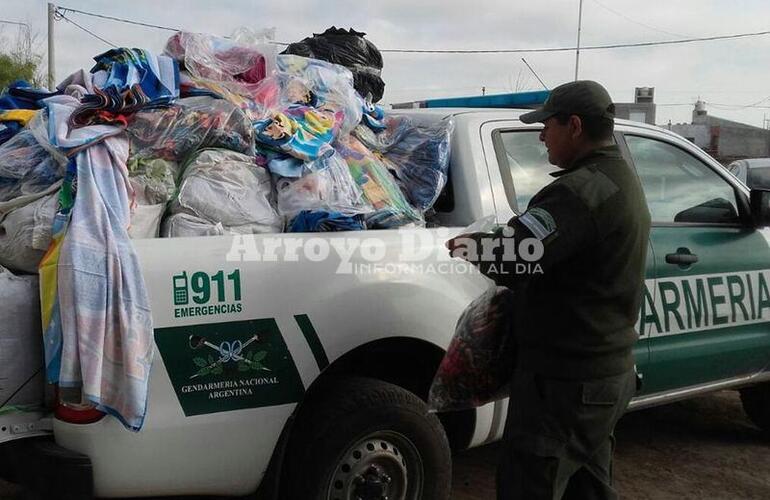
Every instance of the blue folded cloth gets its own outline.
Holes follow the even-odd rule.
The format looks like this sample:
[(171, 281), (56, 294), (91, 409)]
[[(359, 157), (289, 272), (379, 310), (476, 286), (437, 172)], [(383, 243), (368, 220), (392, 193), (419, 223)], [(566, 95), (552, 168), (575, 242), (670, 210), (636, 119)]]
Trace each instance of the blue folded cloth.
[(363, 230), (365, 227), (360, 216), (348, 216), (338, 212), (329, 212), (320, 210), (316, 211), (310, 211), (306, 210), (300, 212), (290, 223), (288, 232), (325, 232), (348, 231)]

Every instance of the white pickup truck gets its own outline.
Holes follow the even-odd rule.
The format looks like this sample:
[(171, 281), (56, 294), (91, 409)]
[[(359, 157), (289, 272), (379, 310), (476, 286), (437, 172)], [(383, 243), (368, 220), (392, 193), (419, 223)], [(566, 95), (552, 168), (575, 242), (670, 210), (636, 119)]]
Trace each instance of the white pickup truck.
[[(52, 438), (38, 428), (16, 427), (18, 440), (12, 442), (15, 478), (33, 485), (45, 498), (132, 497), (196, 494), (291, 499), (376, 499), (441, 500), (451, 497), (451, 453), (501, 438), (508, 404), (501, 400), (476, 409), (437, 415), (428, 411), (424, 400), (462, 310), (488, 287), (488, 280), (447, 256), (444, 241), (485, 215), (503, 223), (525, 208), (531, 196), (551, 179), (544, 147), (538, 140), (540, 126), (521, 124), (516, 110), (427, 109), (407, 111), (415, 120), (428, 122), (452, 115), (455, 122), (449, 183), (426, 228), (334, 233), (256, 235), (252, 238), (226, 236), (135, 240), (152, 306), (156, 352), (151, 371), (146, 420), (140, 433), (129, 432), (117, 419), (89, 409), (59, 406), (52, 421)], [(770, 261), (766, 231), (767, 214), (760, 209), (762, 193), (754, 194), (706, 154), (676, 134), (646, 125), (618, 120), (615, 139), (640, 176), (653, 214), (645, 301), (639, 324), (641, 336), (634, 353), (645, 384), (630, 406), (637, 409), (723, 388), (741, 388), (748, 413), (759, 426), (770, 427), (770, 374), (770, 299), (767, 295)], [(14, 423), (5, 422), (2, 429), (11, 433)]]

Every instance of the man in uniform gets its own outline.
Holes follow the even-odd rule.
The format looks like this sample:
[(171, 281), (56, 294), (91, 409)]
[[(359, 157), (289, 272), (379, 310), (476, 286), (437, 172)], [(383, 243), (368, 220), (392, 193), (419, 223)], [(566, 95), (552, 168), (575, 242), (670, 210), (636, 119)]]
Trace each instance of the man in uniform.
[[(459, 236), (447, 244), (453, 255), (471, 239), (481, 248), (484, 244), (494, 248), (494, 262), (475, 262), (488, 277), (515, 290), (517, 355), (501, 460), (497, 472), (498, 499), (610, 499), (618, 497), (612, 485), (613, 430), (637, 388), (632, 350), (637, 338), (635, 327), (641, 303), (650, 218), (639, 180), (613, 141), (614, 106), (607, 91), (595, 81), (576, 81), (556, 87), (540, 109), (519, 116), (523, 123), (543, 122), (544, 126), (539, 138), (547, 147), (549, 162), (563, 169), (552, 175), (556, 178), (532, 198), (526, 211), (496, 232)], [(502, 259), (504, 238), (514, 238), (514, 249), (523, 238), (537, 238), (545, 250), (539, 262), (542, 274), (516, 275), (513, 264)]]

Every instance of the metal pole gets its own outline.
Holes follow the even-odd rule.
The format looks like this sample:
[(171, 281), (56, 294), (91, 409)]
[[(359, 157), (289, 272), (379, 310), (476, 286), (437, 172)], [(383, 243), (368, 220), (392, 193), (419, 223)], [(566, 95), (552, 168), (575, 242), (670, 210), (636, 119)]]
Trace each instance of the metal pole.
[(525, 58), (522, 57), (521, 59), (529, 69), (532, 73), (535, 76), (545, 89), (545, 90), (549, 90), (547, 86), (525, 59)]
[(581, 32), (582, 22), (582, 10), (583, 0), (580, 0), (579, 7), (579, 18), (578, 22), (577, 43), (576, 53), (575, 72), (575, 80), (578, 80), (579, 65), (580, 45)]
[(55, 63), (54, 40), (54, 26), (56, 9), (56, 5), (49, 2), (48, 5), (48, 32), (47, 36), (48, 46), (48, 90), (52, 92), (55, 87)]

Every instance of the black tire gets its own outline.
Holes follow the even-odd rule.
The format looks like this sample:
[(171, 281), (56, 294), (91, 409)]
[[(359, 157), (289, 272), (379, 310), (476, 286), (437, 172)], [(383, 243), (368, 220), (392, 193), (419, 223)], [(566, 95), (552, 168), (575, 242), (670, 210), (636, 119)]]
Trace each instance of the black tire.
[(770, 435), (770, 384), (766, 383), (742, 389), (740, 392), (742, 405), (745, 412), (751, 421), (765, 432)]
[(447, 437), (438, 418), (427, 410), (425, 403), (411, 392), (392, 384), (369, 378), (335, 378), (310, 393), (300, 411), (288, 447), (281, 498), (292, 500), (346, 500), (360, 498), (364, 500), (448, 500), (451, 489), (451, 455)]

